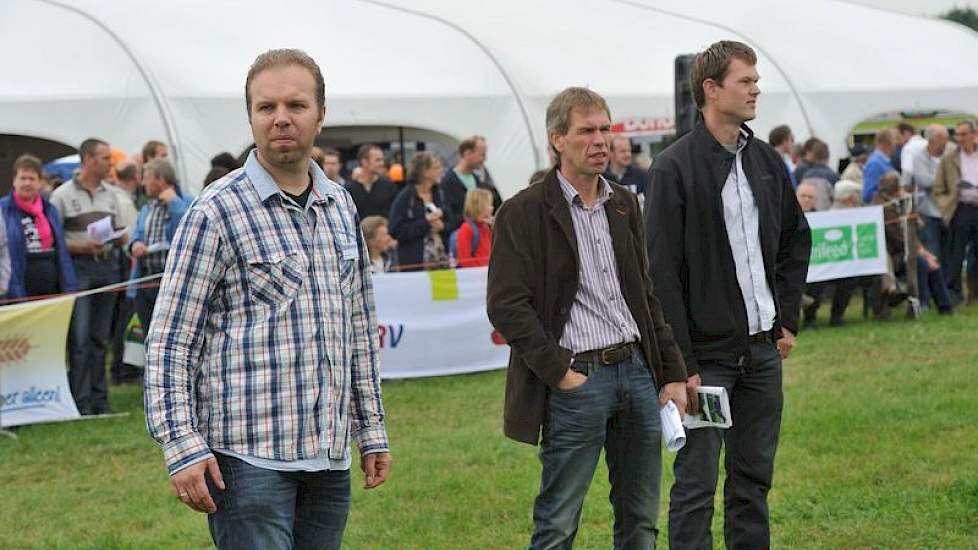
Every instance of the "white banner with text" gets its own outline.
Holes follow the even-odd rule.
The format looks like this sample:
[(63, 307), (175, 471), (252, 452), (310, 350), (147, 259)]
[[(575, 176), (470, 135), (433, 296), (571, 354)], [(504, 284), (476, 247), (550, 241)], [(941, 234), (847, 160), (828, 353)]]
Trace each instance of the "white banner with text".
[(66, 342), (75, 296), (64, 296), (39, 301), (3, 306), (0, 310), (0, 426), (12, 426), (77, 419), (79, 415), (67, 381), (65, 358)]
[(887, 257), (882, 205), (856, 208), (807, 213), (806, 218), (811, 229), (812, 247), (807, 279), (808, 283), (858, 276), (882, 274), (887, 272)]

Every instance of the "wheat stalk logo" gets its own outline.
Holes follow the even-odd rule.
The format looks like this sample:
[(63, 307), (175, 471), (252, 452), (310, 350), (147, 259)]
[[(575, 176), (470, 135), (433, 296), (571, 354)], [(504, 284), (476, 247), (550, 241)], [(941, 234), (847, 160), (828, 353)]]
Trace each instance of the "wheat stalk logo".
[(27, 357), (31, 348), (30, 340), (27, 337), (6, 337), (0, 338), (0, 366), (21, 361)]

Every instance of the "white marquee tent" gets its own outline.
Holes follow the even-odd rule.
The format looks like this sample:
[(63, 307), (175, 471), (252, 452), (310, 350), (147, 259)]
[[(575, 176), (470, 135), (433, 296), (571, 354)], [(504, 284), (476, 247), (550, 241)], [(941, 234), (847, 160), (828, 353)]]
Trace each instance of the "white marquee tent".
[(694, 52), (719, 39), (745, 40), (759, 50), (762, 94), (755, 130), (762, 137), (776, 124), (789, 123), (797, 136), (819, 135), (837, 152), (856, 123), (886, 111), (944, 109), (975, 113), (978, 88), (978, 35), (956, 25), (833, 0), (745, 0), (734, 3), (699, 0), (549, 0), (474, 2), (439, 0), (331, 0), (282, 2), (208, 1), (5, 0), (0, 26), (0, 75), (0, 133), (35, 136), (75, 146), (87, 136), (96, 135), (132, 152), (150, 137), (170, 142), (183, 174), (192, 187), (203, 178), (210, 156), (222, 150), (238, 151), (251, 141), (244, 110), (243, 79), (255, 55), (274, 46), (306, 49), (323, 67), (327, 82), (327, 135), (331, 127), (406, 127), (409, 140), (437, 136), (450, 143), (473, 133), (485, 134), (490, 145), (490, 168), (507, 196), (523, 185), (532, 171), (547, 164), (544, 112), (551, 95), (569, 85), (588, 85), (609, 99), (614, 121), (627, 130), (668, 127), (673, 114), (673, 66), (675, 55)]

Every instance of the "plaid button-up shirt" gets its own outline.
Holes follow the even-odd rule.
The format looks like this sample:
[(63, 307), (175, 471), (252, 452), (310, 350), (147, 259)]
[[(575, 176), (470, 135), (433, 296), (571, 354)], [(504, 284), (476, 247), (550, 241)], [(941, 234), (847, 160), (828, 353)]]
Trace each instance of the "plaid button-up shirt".
[(381, 396), (377, 329), (368, 253), (358, 226), (355, 207), (347, 191), (329, 181), (315, 163), (309, 164), (314, 187), (304, 210), (285, 197), (252, 152), (245, 166), (208, 187), (186, 213), (173, 240), (147, 342), (145, 407), (149, 432), (161, 444), (170, 474), (210, 457), (213, 448), (266, 459), (295, 460), (315, 457), (325, 450), (330, 459), (342, 459), (352, 437), (363, 454), (388, 451)]

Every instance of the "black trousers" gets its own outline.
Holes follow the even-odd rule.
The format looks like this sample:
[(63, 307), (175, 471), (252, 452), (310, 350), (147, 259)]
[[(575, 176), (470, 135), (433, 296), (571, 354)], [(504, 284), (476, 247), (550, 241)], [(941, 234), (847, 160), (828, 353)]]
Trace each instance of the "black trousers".
[(713, 550), (713, 541), (711, 531), (715, 492), (719, 474), (719, 458), (721, 447), (726, 444), (725, 462), (726, 478), (724, 485), (724, 535), (726, 548), (770, 548), (770, 533), (767, 495), (773, 480), (775, 454), (778, 444), (783, 403), (781, 358), (773, 342), (751, 343), (749, 357), (741, 364), (725, 361), (701, 362), (699, 372), (703, 385), (726, 387), (729, 395), (733, 425), (729, 429), (703, 428), (687, 430), (687, 444), (678, 454), (674, 465), (675, 483), (671, 491), (669, 510), (669, 545), (671, 549)]

